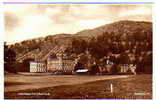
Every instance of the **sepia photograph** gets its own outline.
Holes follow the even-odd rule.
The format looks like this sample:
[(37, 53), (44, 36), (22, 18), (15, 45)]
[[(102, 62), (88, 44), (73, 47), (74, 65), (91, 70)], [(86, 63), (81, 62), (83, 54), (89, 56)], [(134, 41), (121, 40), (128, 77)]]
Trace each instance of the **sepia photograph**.
[(152, 5), (148, 4), (85, 4), (80, 4), (5, 4), (4, 7), (5, 32), (4, 51), (4, 98), (7, 99), (152, 99), (152, 76), (153, 72), (152, 59), (153, 54), (152, 51), (152, 41), (153, 33), (152, 24), (153, 26), (152, 17)]

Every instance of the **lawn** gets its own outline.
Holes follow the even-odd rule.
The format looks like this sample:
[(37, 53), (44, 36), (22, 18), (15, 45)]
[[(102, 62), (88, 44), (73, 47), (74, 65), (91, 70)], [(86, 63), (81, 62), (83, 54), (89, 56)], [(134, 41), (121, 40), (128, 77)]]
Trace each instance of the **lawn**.
[[(128, 78), (118, 79), (114, 79), (104, 80), (86, 83), (74, 85), (65, 85), (50, 87), (46, 88), (34, 89), (22, 90), (14, 92), (5, 92), (5, 98), (8, 99), (49, 99), (64, 99), (62, 98), (69, 99), (69, 98), (76, 99), (81, 99), (86, 98), (90, 99), (101, 98), (109, 99), (110, 98), (131, 99), (151, 99), (152, 97), (152, 75), (135, 75)], [(111, 92), (110, 85), (111, 83), (113, 86), (113, 92)], [(92, 77), (91, 75), (90, 77)]]

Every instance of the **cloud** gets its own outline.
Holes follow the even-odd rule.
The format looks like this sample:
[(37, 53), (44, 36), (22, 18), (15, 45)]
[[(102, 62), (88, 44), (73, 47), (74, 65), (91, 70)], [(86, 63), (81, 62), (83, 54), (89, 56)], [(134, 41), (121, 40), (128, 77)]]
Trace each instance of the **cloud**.
[(10, 13), (7, 13), (3, 16), (5, 16), (5, 20), (7, 20), (5, 22), (6, 30), (11, 31), (15, 28), (14, 27), (18, 26), (19, 22), (17, 17)]
[(151, 15), (152, 12), (151, 9), (147, 9), (146, 7), (139, 7), (141, 8), (137, 8), (134, 10), (130, 10), (122, 12), (119, 13), (119, 16), (128, 16), (141, 15)]
[(5, 5), (5, 13), (6, 41), (12, 43), (13, 43), (32, 38), (44, 36), (52, 34), (67, 33), (73, 34), (84, 29), (88, 29), (93, 28), (119, 20), (131, 20), (146, 21), (150, 21), (152, 20), (152, 16), (151, 5), (101, 5), (103, 4), (95, 5), (97, 4), (91, 5), (86, 5), (88, 4), (82, 5), (75, 5), (68, 4), (64, 5)]

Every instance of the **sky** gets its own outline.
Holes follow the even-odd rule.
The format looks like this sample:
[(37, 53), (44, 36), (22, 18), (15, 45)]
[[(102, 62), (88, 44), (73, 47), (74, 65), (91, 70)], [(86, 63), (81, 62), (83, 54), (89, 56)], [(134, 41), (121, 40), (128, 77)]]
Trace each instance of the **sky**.
[(152, 21), (152, 6), (150, 5), (112, 5), (92, 4), (94, 5), (88, 4), (79, 5), (73, 4), (68, 4), (60, 5), (62, 4), (53, 5), (55, 4), (49, 5), (19, 5), (13, 4), (15, 5), (6, 5), (4, 6), (5, 26), (5, 41), (9, 44), (13, 44), (21, 41), (39, 37), (44, 37), (48, 35), (60, 34), (61, 33), (74, 34), (85, 29), (91, 29), (107, 24), (117, 21), (123, 20), (144, 21)]

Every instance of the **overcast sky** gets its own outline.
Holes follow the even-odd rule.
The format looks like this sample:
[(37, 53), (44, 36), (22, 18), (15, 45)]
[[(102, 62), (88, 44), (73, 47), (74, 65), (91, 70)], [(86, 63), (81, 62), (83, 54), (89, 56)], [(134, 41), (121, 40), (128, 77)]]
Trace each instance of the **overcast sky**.
[(100, 4), (96, 5), (96, 4), (92, 5), (90, 4), (88, 5), (5, 5), (5, 41), (9, 42), (10, 43), (14, 43), (25, 40), (38, 37), (46, 36), (51, 34), (68, 33), (73, 34), (84, 29), (90, 29), (116, 21), (123, 20), (147, 21), (152, 21), (152, 9), (151, 5), (104, 5)]

